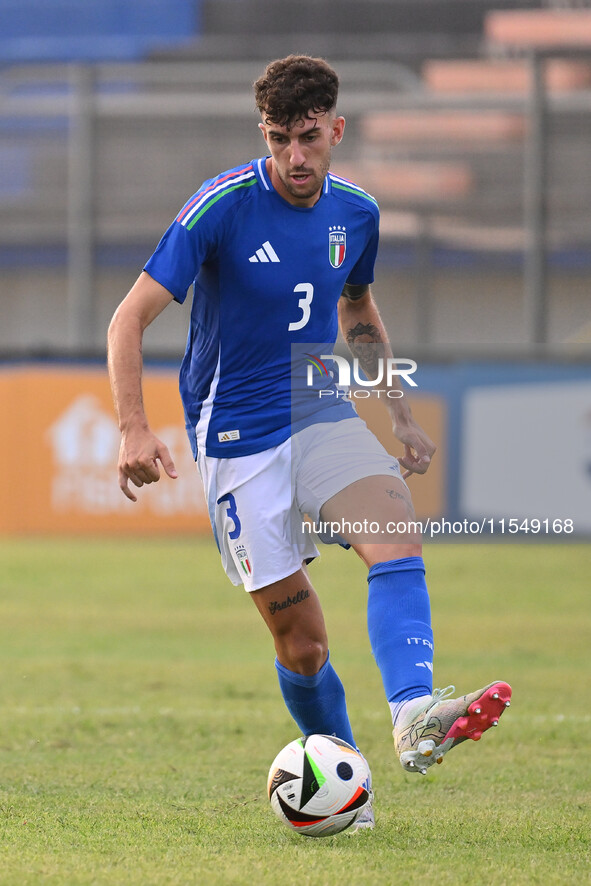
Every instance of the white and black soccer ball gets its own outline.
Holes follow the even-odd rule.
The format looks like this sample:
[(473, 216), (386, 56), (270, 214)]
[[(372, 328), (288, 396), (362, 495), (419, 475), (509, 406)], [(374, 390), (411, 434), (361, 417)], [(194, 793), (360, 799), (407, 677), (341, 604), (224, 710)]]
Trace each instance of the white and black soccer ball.
[(273, 811), (285, 825), (302, 835), (320, 837), (336, 834), (351, 826), (359, 817), (368, 803), (371, 775), (366, 761), (358, 751), (346, 742), (333, 736), (315, 734), (294, 740), (280, 751), (270, 768), (267, 789)]

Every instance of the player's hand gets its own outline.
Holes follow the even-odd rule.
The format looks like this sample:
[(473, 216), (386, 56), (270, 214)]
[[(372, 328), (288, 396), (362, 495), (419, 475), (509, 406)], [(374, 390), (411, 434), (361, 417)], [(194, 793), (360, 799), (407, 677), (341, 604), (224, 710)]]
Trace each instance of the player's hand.
[(404, 444), (405, 450), (404, 456), (398, 457), (399, 464), (406, 470), (402, 475), (404, 479), (414, 473), (424, 474), (428, 469), (436, 449), (435, 445), (425, 432), (412, 418), (408, 418), (404, 423), (396, 423), (394, 430), (396, 437)]
[(137, 501), (137, 497), (129, 487), (129, 481), (138, 488), (159, 480), (161, 475), (158, 463), (159, 461), (169, 478), (176, 479), (178, 475), (172, 458), (168, 449), (157, 437), (148, 430), (124, 432), (121, 442), (118, 467), (119, 485), (124, 495), (133, 502)]

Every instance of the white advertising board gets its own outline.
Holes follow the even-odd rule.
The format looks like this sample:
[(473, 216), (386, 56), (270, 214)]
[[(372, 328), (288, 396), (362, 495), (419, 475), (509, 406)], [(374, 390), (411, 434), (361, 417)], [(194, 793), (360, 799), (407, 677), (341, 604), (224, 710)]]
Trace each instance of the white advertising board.
[(475, 387), (465, 394), (461, 442), (459, 509), (465, 516), (477, 519), (524, 518), (554, 521), (573, 520), (574, 534), (591, 532), (591, 380), (554, 383), (533, 383)]

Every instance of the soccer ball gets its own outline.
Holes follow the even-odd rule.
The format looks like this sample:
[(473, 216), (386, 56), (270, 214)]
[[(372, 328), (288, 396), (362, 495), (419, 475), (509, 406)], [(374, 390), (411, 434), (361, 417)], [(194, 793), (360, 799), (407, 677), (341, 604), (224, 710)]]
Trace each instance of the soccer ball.
[(319, 837), (337, 834), (352, 825), (359, 817), (370, 799), (369, 788), (371, 776), (367, 763), (358, 751), (346, 742), (333, 736), (315, 734), (294, 740), (280, 751), (270, 768), (267, 789), (273, 811), (285, 825), (302, 835)]

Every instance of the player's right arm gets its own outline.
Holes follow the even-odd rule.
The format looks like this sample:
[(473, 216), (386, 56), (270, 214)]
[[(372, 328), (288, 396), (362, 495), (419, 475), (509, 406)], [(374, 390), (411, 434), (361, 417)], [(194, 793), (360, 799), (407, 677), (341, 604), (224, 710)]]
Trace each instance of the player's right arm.
[(150, 430), (143, 403), (142, 388), (142, 372), (143, 368), (142, 347), (144, 331), (174, 298), (171, 293), (144, 271), (116, 311), (110, 323), (108, 334), (108, 366), (113, 398), (121, 435), (118, 469), (120, 487), (125, 496), (133, 502), (138, 499), (129, 486), (129, 481), (139, 488), (160, 478), (159, 461), (170, 478), (176, 478), (177, 473), (168, 449)]

